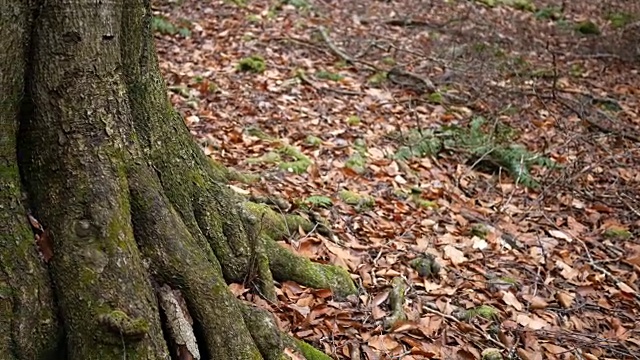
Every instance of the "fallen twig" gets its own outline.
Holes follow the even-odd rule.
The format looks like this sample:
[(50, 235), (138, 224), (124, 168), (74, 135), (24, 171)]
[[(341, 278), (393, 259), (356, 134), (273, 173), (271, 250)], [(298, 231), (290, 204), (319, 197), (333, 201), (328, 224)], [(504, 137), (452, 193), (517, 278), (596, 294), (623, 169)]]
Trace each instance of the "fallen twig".
[(319, 86), (312, 81), (303, 73), (300, 73), (296, 76), (304, 83), (310, 86), (316, 90), (322, 92), (333, 92), (341, 95), (356, 96), (364, 95), (364, 93), (355, 91), (348, 90), (337, 88), (333, 88), (329, 87)]
[[(474, 330), (478, 334), (485, 338), (488, 341), (505, 350), (509, 350), (507, 346), (499, 341), (492, 338), (483, 330), (478, 328), (473, 324), (470, 328)], [(462, 324), (463, 322), (453, 316), (445, 314), (437, 310), (433, 309), (428, 306), (422, 306), (422, 309), (426, 311), (440, 316), (447, 320), (451, 321), (457, 324)], [(471, 325), (467, 323), (463, 323), (466, 325)]]

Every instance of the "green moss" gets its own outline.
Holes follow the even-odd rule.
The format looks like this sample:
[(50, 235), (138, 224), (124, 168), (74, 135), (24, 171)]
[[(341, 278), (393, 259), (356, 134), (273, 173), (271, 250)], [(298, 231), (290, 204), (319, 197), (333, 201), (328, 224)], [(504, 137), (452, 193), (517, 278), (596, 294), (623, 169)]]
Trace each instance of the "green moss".
[(563, 16), (562, 13), (562, 9), (559, 7), (553, 6), (549, 6), (538, 10), (535, 14), (535, 18), (539, 19), (560, 20)]
[(356, 192), (345, 190), (341, 190), (338, 194), (339, 198), (346, 203), (355, 207), (358, 211), (370, 209), (375, 205), (375, 200), (372, 196), (364, 195), (360, 194)]
[(283, 334), (279, 329), (272, 315), (266, 311), (247, 304), (239, 304), (242, 308), (243, 318), (245, 323), (249, 329), (256, 344), (265, 360), (276, 360), (285, 359), (284, 354), (284, 345)]
[(488, 320), (493, 320), (497, 319), (498, 313), (499, 313), (497, 309), (491, 306), (487, 305), (481, 305), (474, 308), (466, 310), (459, 314), (459, 317), (463, 320), (468, 321), (476, 317), (481, 317)]
[(284, 162), (280, 164), (279, 165), (280, 169), (297, 174), (301, 174), (306, 172), (308, 168), (311, 163), (307, 161), (298, 160), (300, 161)]
[(118, 310), (115, 310), (99, 316), (99, 321), (111, 332), (118, 335), (123, 336), (127, 339), (134, 340), (139, 340), (146, 336), (149, 331), (149, 324), (146, 320), (140, 319), (132, 319), (122, 311)]
[(258, 55), (252, 55), (252, 56), (241, 59), (235, 68), (239, 71), (244, 72), (263, 73), (266, 69), (266, 63), (263, 57)]
[(368, 78), (367, 81), (369, 85), (375, 86), (379, 85), (383, 83), (387, 80), (387, 72), (378, 72)]
[(356, 152), (345, 162), (345, 166), (350, 169), (359, 174), (362, 174), (366, 172), (366, 161), (364, 157), (358, 152)]
[(351, 126), (355, 126), (360, 124), (361, 122), (360, 117), (359, 117), (355, 115), (352, 115), (347, 118), (347, 124)]
[[(311, 159), (309, 158), (294, 146), (288, 145), (280, 145), (276, 152), (271, 152), (256, 158), (246, 159), (247, 164), (273, 163), (278, 165), (280, 169), (298, 174), (304, 173), (312, 163)], [(260, 131), (255, 129), (252, 129), (254, 136), (261, 137), (267, 137), (267, 135)], [(280, 144), (277, 140), (268, 137), (269, 140)], [(292, 161), (283, 161), (286, 159)]]
[(636, 20), (637, 16), (629, 13), (623, 12), (611, 12), (607, 14), (606, 19), (610, 22), (612, 27), (616, 29), (622, 28), (630, 24)]
[(486, 225), (482, 224), (474, 224), (471, 229), (470, 233), (474, 236), (476, 236), (483, 239), (486, 239), (486, 237), (489, 233), (489, 230)]
[(511, 7), (515, 9), (525, 11), (534, 12), (536, 9), (535, 5), (532, 0), (475, 0), (475, 1), (488, 7), (494, 7), (499, 5)]
[(502, 354), (501, 353), (499, 349), (493, 348), (488, 348), (483, 350), (481, 356), (482, 356), (482, 360), (503, 360)]
[(279, 166), (282, 169), (286, 171), (292, 172), (296, 174), (303, 174), (312, 163), (311, 159), (310, 159), (296, 148), (289, 145), (285, 145), (279, 148), (279, 153), (283, 155), (288, 157), (293, 158), (294, 161), (280, 163)]
[(314, 75), (316, 78), (334, 81), (334, 82), (338, 82), (344, 78), (345, 77), (339, 74), (329, 72), (322, 70), (317, 72)]
[(415, 259), (410, 262), (411, 267), (417, 271), (420, 276), (427, 278), (431, 278), (438, 277), (441, 270), (441, 266), (436, 260), (434, 256), (430, 254), (425, 255)]
[(419, 206), (426, 209), (436, 209), (438, 208), (438, 204), (436, 202), (428, 200), (423, 199), (419, 196), (418, 195), (414, 195), (410, 197), (414, 203)]
[(430, 103), (437, 104), (441, 104), (444, 102), (444, 98), (441, 92), (436, 91), (428, 95), (427, 99)]
[(225, 3), (231, 4), (243, 8), (247, 6), (250, 0), (225, 0)]
[(505, 283), (516, 286), (519, 286), (519, 283), (517, 279), (510, 277), (500, 277), (499, 280)]
[(258, 15), (252, 14), (248, 14), (246, 18), (248, 22), (253, 23), (257, 23), (261, 22), (261, 17)]
[(333, 206), (333, 202), (329, 197), (316, 195), (314, 196), (310, 196), (305, 199), (304, 202), (312, 206), (313, 207), (320, 207), (329, 208)]
[(321, 145), (322, 144), (322, 140), (321, 139), (317, 137), (312, 135), (308, 135), (305, 139), (305, 144), (315, 147), (317, 147)]
[(382, 60), (382, 62), (386, 65), (392, 66), (396, 65), (396, 60), (392, 57), (384, 57)]
[(277, 163), (281, 161), (281, 158), (279, 154), (275, 152), (270, 152), (268, 153), (263, 155), (259, 157), (246, 159), (245, 161), (249, 164), (273, 163)]
[(191, 32), (189, 28), (190, 25), (188, 21), (183, 19), (179, 23), (181, 24), (176, 25), (169, 20), (168, 18), (160, 16), (153, 16), (152, 21), (152, 27), (153, 31), (157, 32), (164, 35), (174, 35), (178, 34), (184, 37), (187, 37), (191, 36)]
[(474, 309), (476, 315), (486, 319), (491, 319), (495, 318), (498, 314), (498, 310), (495, 308), (491, 306), (486, 305), (482, 305)]
[(292, 215), (286, 216), (276, 212), (267, 205), (250, 202), (245, 202), (242, 206), (260, 222), (259, 228), (269, 237), (273, 239), (279, 239), (283, 237), (290, 236), (291, 233), (295, 233), (299, 227), (309, 232), (313, 227), (309, 221), (299, 216)]
[(619, 239), (625, 240), (631, 238), (632, 234), (629, 230), (617, 227), (613, 227), (606, 230), (605, 229), (604, 235), (606, 238)]
[(587, 20), (588, 21), (583, 21), (575, 25), (575, 31), (581, 34), (586, 35), (599, 35), (601, 32), (599, 28), (594, 22)]
[(315, 263), (305, 257), (294, 254), (272, 241), (267, 241), (266, 245), (269, 258), (271, 262), (271, 269), (276, 280), (290, 280), (295, 281), (303, 285), (318, 289), (331, 289), (336, 296), (343, 298), (349, 295), (356, 294), (357, 290), (348, 272), (344, 269), (338, 266), (321, 264)]
[(332, 360), (332, 358), (324, 353), (303, 341), (298, 339), (294, 339), (297, 348), (307, 360)]

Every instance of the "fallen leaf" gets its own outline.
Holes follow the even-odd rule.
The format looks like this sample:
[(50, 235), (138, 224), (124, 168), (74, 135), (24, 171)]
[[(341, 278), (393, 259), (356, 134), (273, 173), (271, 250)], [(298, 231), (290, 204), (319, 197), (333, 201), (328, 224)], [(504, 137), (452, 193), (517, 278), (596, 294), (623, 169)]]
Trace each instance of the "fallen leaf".
[(625, 283), (621, 281), (618, 281), (617, 284), (618, 288), (622, 291), (629, 294), (636, 294), (636, 291), (628, 285)]
[(454, 265), (458, 265), (463, 263), (467, 261), (467, 259), (464, 255), (464, 253), (452, 245), (448, 245), (444, 247), (444, 251), (445, 257), (449, 259)]
[(502, 299), (505, 303), (506, 304), (513, 307), (514, 308), (519, 311), (522, 311), (523, 307), (523, 305), (521, 304), (513, 293), (509, 291), (503, 291), (503, 294)]
[(547, 307), (549, 305), (547, 301), (543, 298), (539, 296), (535, 296), (527, 294), (522, 297), (530, 303), (530, 308), (533, 309), (543, 309)]
[(564, 240), (568, 242), (572, 242), (572, 238), (567, 234), (561, 231), (557, 230), (550, 230), (548, 231), (550, 235), (558, 239)]
[(562, 307), (566, 308), (570, 308), (572, 305), (573, 300), (575, 296), (569, 294), (565, 292), (559, 292), (556, 294), (556, 298)]

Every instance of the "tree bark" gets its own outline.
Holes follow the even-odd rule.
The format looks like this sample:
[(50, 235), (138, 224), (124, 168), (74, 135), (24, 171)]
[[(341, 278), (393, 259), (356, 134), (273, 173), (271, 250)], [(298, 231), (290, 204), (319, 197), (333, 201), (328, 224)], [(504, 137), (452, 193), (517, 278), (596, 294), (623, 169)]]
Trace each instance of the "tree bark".
[(255, 279), (257, 292), (271, 301), (277, 301), (273, 281), (291, 279), (313, 287), (333, 289), (338, 297), (355, 293), (355, 287), (345, 269), (313, 263), (286, 251), (274, 241), (293, 225), (311, 229), (312, 224), (296, 216), (285, 221), (267, 206), (252, 204), (227, 189), (224, 170), (213, 166), (192, 140), (183, 121), (167, 100), (165, 85), (159, 71), (153, 39), (149, 1), (132, 0), (99, 1), (93, 0), (0, 1), (0, 124), (0, 355), (10, 359), (162, 359), (190, 357), (218, 359), (282, 359), (284, 347), (295, 347), (308, 358), (326, 357), (280, 333), (269, 313), (239, 302), (227, 288), (227, 283)]

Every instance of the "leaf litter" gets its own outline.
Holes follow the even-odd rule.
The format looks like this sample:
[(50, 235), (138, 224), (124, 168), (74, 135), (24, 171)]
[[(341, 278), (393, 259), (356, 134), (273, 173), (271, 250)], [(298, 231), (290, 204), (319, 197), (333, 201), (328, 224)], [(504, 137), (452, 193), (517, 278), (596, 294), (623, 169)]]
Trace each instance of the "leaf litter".
[[(238, 284), (229, 286), (235, 295), (274, 311), (283, 329), (340, 359), (500, 359), (631, 359), (640, 358), (640, 241), (640, 136), (638, 54), (635, 49), (640, 32), (640, 5), (625, 1), (527, 1), (400, 1), (262, 0), (198, 2), (155, 2), (156, 34), (162, 71), (169, 86), (169, 95), (207, 155), (259, 180), (233, 182), (234, 190), (254, 198), (269, 199), (283, 212), (312, 212), (329, 223), (333, 234), (300, 232), (282, 240), (282, 244), (317, 261), (334, 263), (346, 267), (363, 290), (358, 297), (337, 301), (328, 290), (310, 290), (292, 282), (279, 283), (279, 304), (269, 304)], [(481, 118), (482, 126), (466, 134), (464, 146), (449, 139), (460, 139)], [(426, 134), (439, 136), (437, 146), (424, 142)]]

